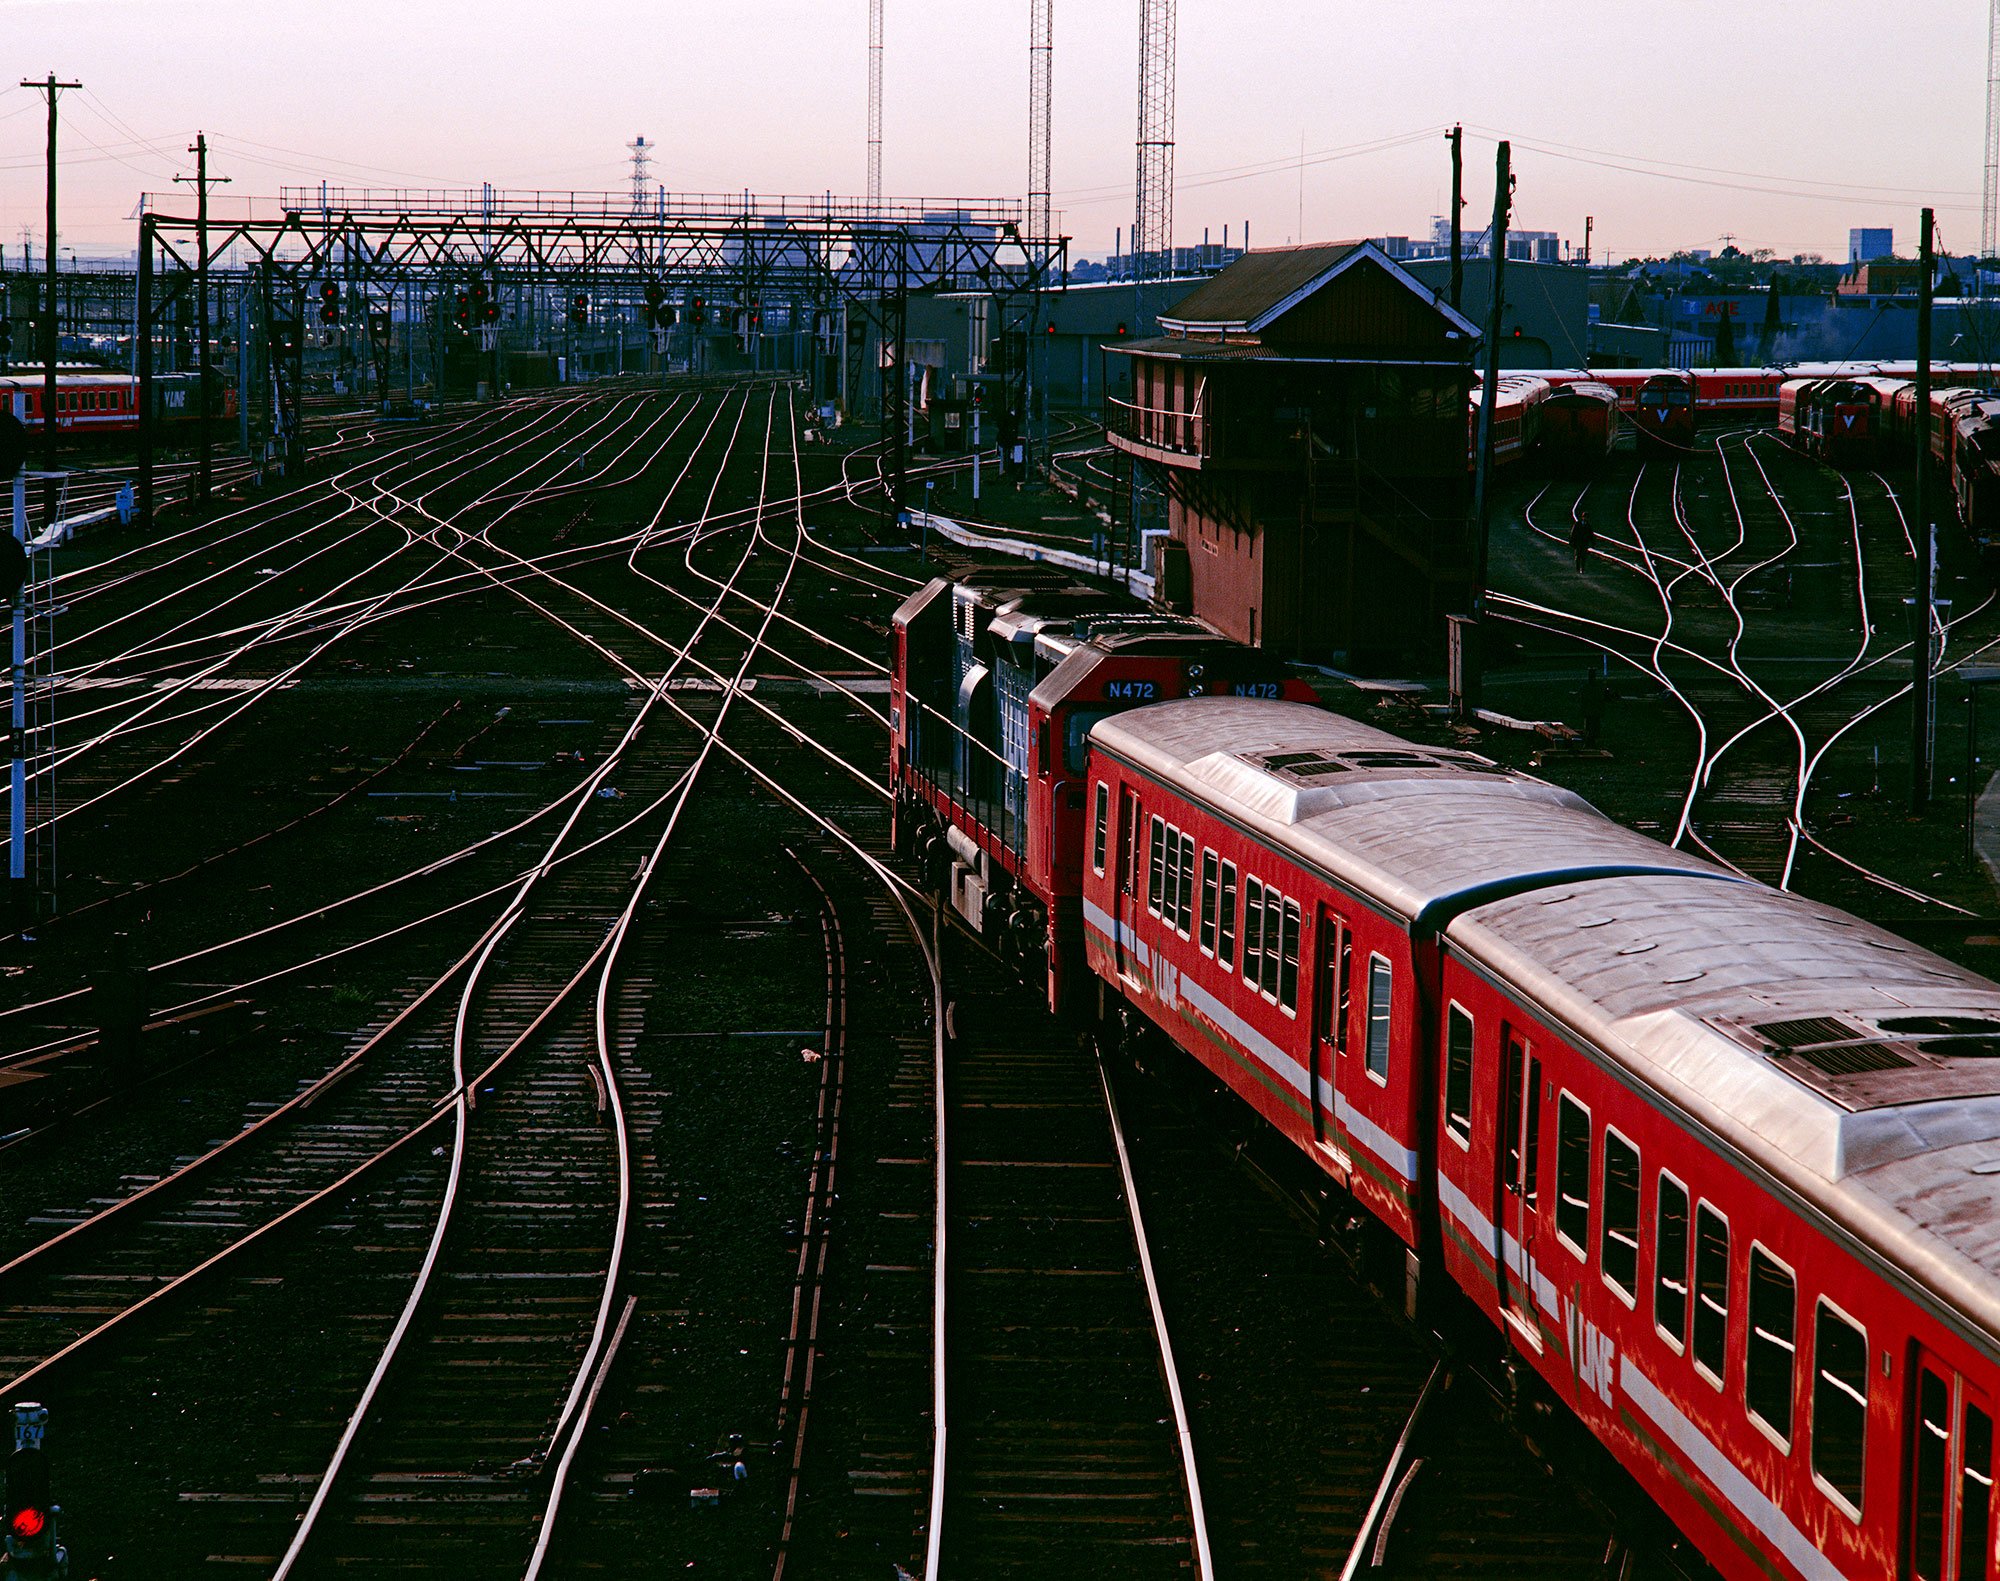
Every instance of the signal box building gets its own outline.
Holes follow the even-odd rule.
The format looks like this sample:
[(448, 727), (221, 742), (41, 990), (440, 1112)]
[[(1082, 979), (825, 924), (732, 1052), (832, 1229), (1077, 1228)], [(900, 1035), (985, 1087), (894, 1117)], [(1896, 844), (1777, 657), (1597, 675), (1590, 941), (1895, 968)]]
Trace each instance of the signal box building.
[(1228, 636), (1293, 657), (1368, 666), (1442, 661), (1447, 615), (1468, 608), (1475, 549), (1469, 525), (1468, 409), (1478, 335), (1474, 325), (1370, 242), (1255, 250), (1191, 292), (1160, 318), (1161, 335), (1108, 348), (1131, 361), (1131, 398), (1109, 403), (1110, 443), (1150, 466), (1168, 500), (1167, 586), (1179, 581), (1173, 561), (1184, 553), (1192, 612)]

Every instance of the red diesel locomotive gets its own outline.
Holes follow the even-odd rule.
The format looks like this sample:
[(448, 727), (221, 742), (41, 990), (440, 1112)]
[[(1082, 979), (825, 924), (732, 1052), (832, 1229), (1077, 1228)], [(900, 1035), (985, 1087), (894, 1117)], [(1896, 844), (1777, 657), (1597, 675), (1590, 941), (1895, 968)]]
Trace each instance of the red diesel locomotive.
[[(1994, 1579), (1993, 1433), (2000, 1360), (2000, 987), (1828, 906), (1749, 882), (1610, 822), (1573, 795), (1465, 752), (1416, 745), (1318, 709), (1246, 695), (1200, 695), (1104, 711), (1086, 677), (1118, 651), (1115, 620), (1093, 636), (1071, 615), (1071, 649), (1039, 685), (1037, 764), (1060, 763), (1042, 807), (1076, 813), (1009, 837), (1042, 857), (1020, 877), (1076, 873), (1080, 937), (1054, 924), (1022, 959), (1057, 1004), (1106, 1028), (1150, 1028), (1216, 1076), (1366, 1212), (1367, 1234), (1405, 1259), (1409, 1297), (1477, 1314), (1505, 1364), (1567, 1404), (1726, 1577)], [(998, 838), (916, 763), (914, 719), (949, 717), (950, 670), (915, 678), (899, 631), (894, 725), (898, 836), (923, 851), (945, 832), (953, 892), (975, 869), (956, 853)], [(935, 582), (898, 612), (901, 629), (950, 598)], [(1008, 610), (951, 599), (1009, 641)]]

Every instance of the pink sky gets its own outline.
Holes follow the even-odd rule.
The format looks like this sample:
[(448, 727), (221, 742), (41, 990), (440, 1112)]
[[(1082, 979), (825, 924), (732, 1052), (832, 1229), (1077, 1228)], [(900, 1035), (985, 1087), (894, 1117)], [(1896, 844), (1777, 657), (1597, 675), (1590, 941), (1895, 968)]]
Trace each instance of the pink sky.
[[(1908, 251), (1922, 204), (1937, 206), (1943, 245), (1966, 252), (1979, 244), (1987, 9), (1968, 0), (1590, 0), (1436, 0), (1424, 7), (1335, 6), (1324, 0), (1183, 0), (1180, 9), (1176, 237), (1184, 245), (1251, 220), (1255, 243), (1425, 231), (1448, 191), (1443, 126), (1468, 127), (1468, 224), (1479, 229), (1491, 207), (1492, 138), (1515, 139), (1516, 225), (1580, 239), (1584, 214), (1595, 214), (1599, 256), (1736, 245), (1844, 257), (1850, 226), (1889, 225)], [(194, 168), (185, 147), (203, 127), (233, 196), (329, 178), (352, 185), (624, 189), (627, 143), (639, 132), (660, 149), (653, 171), (672, 191), (855, 192), (864, 187), (865, 0), (574, 1), (563, 7), (482, 0), (0, 0), (0, 33), (15, 65), (0, 96), (0, 242), (16, 267), (24, 225), (41, 245), (43, 126), (40, 95), (10, 84), (51, 69), (86, 86), (63, 99), (63, 242), (90, 256), (130, 248), (137, 195)], [(884, 186), (892, 195), (1017, 195), (1025, 181), (1027, 0), (887, 1)], [(1138, 0), (1057, 0), (1055, 199), (1078, 255), (1099, 255), (1131, 220)]]

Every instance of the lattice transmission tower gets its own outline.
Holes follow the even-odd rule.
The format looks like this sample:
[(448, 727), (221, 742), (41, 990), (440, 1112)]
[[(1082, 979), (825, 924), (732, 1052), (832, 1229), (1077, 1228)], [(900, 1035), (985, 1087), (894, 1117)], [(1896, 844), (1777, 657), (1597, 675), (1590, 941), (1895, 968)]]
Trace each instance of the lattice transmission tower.
[(869, 0), (868, 91), (866, 192), (871, 212), (878, 211), (881, 197), (882, 79), (884, 0)]
[(626, 145), (631, 155), (631, 211), (635, 214), (644, 214), (648, 205), (647, 201), (651, 147), (641, 133), (630, 143)]
[(1053, 0), (1030, 0), (1029, 83), (1029, 164), (1026, 223), (1028, 240), (1047, 240), (1051, 234), (1052, 139), (1052, 20)]
[(1176, 38), (1176, 0), (1140, 0), (1140, 38), (1136, 193), (1132, 248), (1135, 280), (1139, 288), (1134, 314), (1143, 322), (1152, 310), (1150, 284), (1171, 274), (1172, 260)]
[(1989, 24), (1989, 66), (1985, 129), (1981, 253), (1982, 266), (1979, 273), (1984, 274), (1983, 260), (1994, 257), (2000, 242), (2000, 0), (1993, 0)]

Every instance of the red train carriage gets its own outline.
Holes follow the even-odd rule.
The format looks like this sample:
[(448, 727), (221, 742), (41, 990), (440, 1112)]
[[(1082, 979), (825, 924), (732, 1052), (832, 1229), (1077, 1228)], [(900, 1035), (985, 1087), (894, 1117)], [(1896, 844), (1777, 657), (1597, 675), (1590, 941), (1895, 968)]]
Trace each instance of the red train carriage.
[(1993, 1414), (2000, 1376), (2000, 1244), (1988, 1232), (2000, 1191), (2000, 988), (1831, 909), (1747, 883), (1611, 824), (1572, 796), (1459, 753), (1414, 747), (1362, 725), (1281, 705), (1194, 701), (1136, 710), (1094, 728), (1088, 767), (1096, 809), (1083, 897), (1091, 958), (1108, 1006), (1134, 1007), (1365, 1205), (1410, 1260), (1413, 1290), (1438, 1274), (1489, 1320), (1502, 1345), (1601, 1438), (1726, 1576), (1993, 1576)]
[(1502, 770), (1475, 754), (1418, 747), (1361, 723), (1284, 704), (1215, 701), (1147, 707), (1094, 728), (1089, 768), (1094, 815), (1082, 894), (1089, 964), (1103, 982), (1106, 1003), (1135, 1005), (1363, 1203), (1414, 1253), (1422, 1256), (1431, 1213), (1431, 1180), (1418, 1169), (1429, 1089), (1413, 1050), (1428, 1047), (1437, 929), (1454, 910), (1487, 893), (1581, 875), (1646, 870), (1705, 873), (1704, 865), (1616, 826), (1568, 792)]
[[(72, 440), (137, 434), (140, 424), (139, 381), (132, 375), (102, 370), (70, 369), (57, 372), (57, 430)], [(195, 373), (167, 373), (152, 380), (155, 420), (172, 426), (195, 420), (199, 412), (199, 375)], [(42, 395), (45, 376), (40, 370), (0, 375), (0, 408), (11, 412), (17, 392), (25, 404), (27, 425), (34, 430), (42, 423)], [(237, 410), (236, 392), (217, 379), (213, 385), (214, 416), (234, 416)]]
[(1621, 425), (1617, 392), (1608, 385), (1592, 380), (1579, 380), (1553, 389), (1541, 405), (1541, 446), (1544, 455), (1556, 466), (1590, 466), (1602, 461), (1614, 447)]
[[(1524, 458), (1535, 450), (1541, 433), (1542, 411), (1551, 390), (1548, 381), (1537, 375), (1502, 374), (1496, 384), (1500, 395), (1494, 407), (1493, 426), (1494, 464), (1507, 465)], [(1476, 387), (1471, 391), (1468, 426), (1468, 467), (1477, 469), (1480, 414), (1484, 399), (1484, 388)]]
[(1974, 548), (1989, 556), (2000, 550), (2000, 398), (1981, 396), (1958, 396), (1947, 406), (1952, 434), (1952, 466), (1949, 474), (1961, 524)]
[(1209, 695), (1314, 700), (1314, 693), (1273, 657), (1222, 639), (1191, 618), (1157, 614), (1098, 590), (1073, 586), (1058, 575), (1023, 567), (951, 583), (936, 579), (911, 596), (892, 618), (891, 761), (896, 848), (914, 855), (968, 926), (1020, 961), (1025, 975), (1045, 982), (1050, 1008), (1062, 1009), (1083, 960), (1079, 890), (1086, 812), (1082, 767), (1089, 727), (1106, 716), (1163, 699)]
[[(112, 372), (67, 371), (58, 371), (56, 421), (58, 431), (69, 436), (84, 437), (105, 433), (129, 433), (138, 430), (138, 380), (131, 375)], [(0, 376), (0, 407), (12, 410), (16, 393), (25, 399), (27, 426), (38, 430), (42, 424), (45, 375), (39, 371)]]
[(1685, 370), (1664, 370), (1648, 374), (1633, 397), (1632, 421), (1640, 454), (1682, 456), (1693, 448), (1695, 428), (1695, 387), (1693, 375)]
[(1988, 1231), (2000, 1195), (1986, 1178), (2000, 1150), (2000, 988), (1831, 909), (1763, 888), (1651, 875), (1556, 887), (1495, 900), (1452, 919), (1443, 944), (1439, 1196), (1461, 1222), (1445, 1242), (1454, 1277), (1725, 1575), (1990, 1578), (1994, 1573), (1992, 1421), (2000, 1315), (2000, 1253)]
[(1698, 413), (1733, 420), (1762, 422), (1771, 420), (1776, 414), (1780, 389), (1789, 376), (1783, 369), (1733, 367), (1693, 370)]

